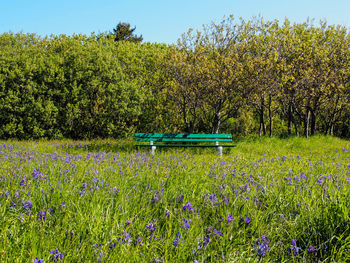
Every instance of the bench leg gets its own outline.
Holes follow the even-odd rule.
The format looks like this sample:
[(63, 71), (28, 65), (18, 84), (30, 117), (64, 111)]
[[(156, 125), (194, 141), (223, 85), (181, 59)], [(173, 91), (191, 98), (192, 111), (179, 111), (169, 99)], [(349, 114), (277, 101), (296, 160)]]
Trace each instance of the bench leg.
[(155, 154), (156, 146), (152, 146), (151, 149), (151, 155), (154, 156)]
[(152, 145), (151, 148), (151, 155), (154, 156), (155, 154), (156, 146), (153, 146), (153, 141), (150, 141), (150, 145)]
[(224, 147), (220, 146), (215, 149), (217, 149), (217, 153), (219, 157), (222, 157), (223, 152), (223, 148)]

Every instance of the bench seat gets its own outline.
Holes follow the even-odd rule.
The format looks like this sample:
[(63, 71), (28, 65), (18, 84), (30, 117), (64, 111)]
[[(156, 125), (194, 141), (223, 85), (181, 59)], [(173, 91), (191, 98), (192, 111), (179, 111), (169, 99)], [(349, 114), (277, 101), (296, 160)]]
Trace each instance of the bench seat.
[[(149, 144), (137, 144), (136, 147), (151, 147), (151, 152), (154, 156), (156, 147), (216, 147), (218, 155), (222, 156), (222, 147), (234, 147), (237, 145), (223, 144), (218, 144), (224, 142), (232, 142), (232, 134), (173, 134), (151, 133), (135, 133), (134, 140), (140, 142), (149, 142)], [(195, 143), (203, 143), (205, 142), (213, 142), (213, 144), (192, 144)]]

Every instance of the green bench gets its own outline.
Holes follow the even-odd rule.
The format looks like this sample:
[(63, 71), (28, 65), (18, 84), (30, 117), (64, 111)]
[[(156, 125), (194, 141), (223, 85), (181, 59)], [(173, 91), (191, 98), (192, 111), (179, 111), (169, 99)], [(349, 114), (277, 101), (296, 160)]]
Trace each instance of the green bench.
[[(157, 147), (215, 147), (220, 158), (222, 154), (223, 147), (234, 147), (237, 145), (220, 144), (218, 143), (227, 142), (225, 143), (232, 142), (232, 134), (173, 134), (151, 133), (135, 133), (134, 140), (140, 142), (149, 142), (149, 144), (137, 144), (136, 147), (151, 147), (151, 154), (154, 155)], [(211, 143), (213, 144), (197, 144), (200, 143)]]

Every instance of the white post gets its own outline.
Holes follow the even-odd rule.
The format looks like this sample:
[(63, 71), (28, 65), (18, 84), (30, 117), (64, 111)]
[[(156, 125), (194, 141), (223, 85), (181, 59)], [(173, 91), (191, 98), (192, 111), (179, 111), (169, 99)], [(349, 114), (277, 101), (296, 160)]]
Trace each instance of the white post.
[[(221, 146), (216, 147), (217, 149), (217, 154), (220, 156), (218, 157), (222, 157), (222, 155), (223, 147)], [(217, 141), (216, 140), (215, 145), (219, 145), (219, 142)]]
[[(151, 146), (151, 155), (154, 156), (155, 154), (156, 146)], [(150, 141), (150, 145), (153, 145), (153, 141)]]

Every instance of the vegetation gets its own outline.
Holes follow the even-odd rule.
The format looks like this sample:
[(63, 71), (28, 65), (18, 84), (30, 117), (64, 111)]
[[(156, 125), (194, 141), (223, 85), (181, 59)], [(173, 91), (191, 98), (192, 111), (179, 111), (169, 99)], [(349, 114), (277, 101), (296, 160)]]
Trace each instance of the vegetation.
[(212, 24), (195, 33), (191, 30), (179, 39), (178, 44), (169, 46), (160, 44), (141, 43), (143, 37), (133, 34), (135, 29), (126, 23), (119, 23), (113, 34), (86, 35), (40, 37), (33, 34), (20, 34), (4, 33), (0, 37), (0, 138), (7, 139), (70, 138), (74, 139), (122, 137), (129, 136), (135, 131), (148, 132), (180, 132), (213, 133), (224, 132), (236, 135), (247, 135), (251, 134), (288, 136), (302, 134), (307, 137), (318, 133), (349, 137), (350, 125), (350, 36), (348, 30), (341, 26), (327, 25), (325, 21), (316, 26), (311, 22), (291, 24), (287, 19), (282, 23), (278, 21), (265, 21), (261, 18), (237, 21), (231, 16), (216, 24)]
[(237, 148), (225, 150), (224, 158), (218, 158), (210, 149), (199, 154), (194, 150), (183, 150), (163, 149), (153, 157), (146, 152), (136, 152), (131, 142), (114, 140), (29, 142), (8, 141), (0, 144), (0, 156), (2, 163), (0, 174), (0, 262), (7, 262), (67, 262), (297, 262), (348, 262), (350, 258), (350, 230), (349, 226), (350, 190), (350, 142), (336, 138), (314, 136), (310, 139), (296, 138), (285, 139), (252, 137), (237, 141)]

